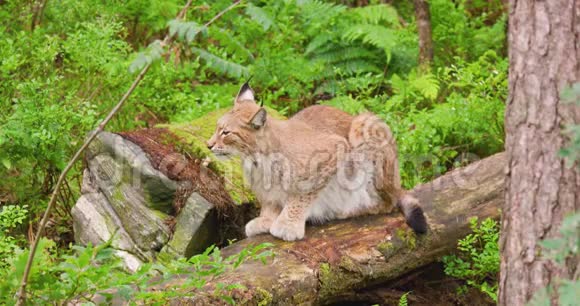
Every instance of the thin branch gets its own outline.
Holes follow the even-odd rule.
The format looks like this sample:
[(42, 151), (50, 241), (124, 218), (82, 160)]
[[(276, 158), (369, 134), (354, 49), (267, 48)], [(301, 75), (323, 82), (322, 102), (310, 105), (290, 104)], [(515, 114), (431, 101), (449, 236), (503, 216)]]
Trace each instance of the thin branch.
[(48, 221), (51, 212), (55, 204), (58, 192), (67, 174), (75, 163), (80, 157), (83, 152), (99, 133), (103, 130), (106, 125), (118, 111), (143, 78), (145, 74), (152, 64), (148, 63), (142, 70), (129, 89), (113, 109), (108, 115), (91, 134), (69, 162), (59, 177), (56, 185), (51, 195), (49, 202), (39, 226), (34, 240), (33, 240), (29, 255), (18, 294), (17, 293), (18, 300), (17, 305), (24, 305), (25, 299), (27, 281), (38, 244), (45, 227)]
[[(35, 237), (31, 245), (30, 251), (19, 290), (17, 294), (17, 305), (24, 305), (26, 298), (26, 290), (27, 282), (39, 241), (48, 221), (51, 212), (54, 206), (59, 190), (65, 179), (67, 174), (84, 151), (102, 130), (103, 131), (107, 124), (120, 109), (142, 80), (151, 66), (151, 62), (148, 62), (143, 68), (128, 90), (106, 117), (90, 135), (68, 163), (60, 175), (52, 193), (49, 202), (39, 226)], [(232, 9), (242, 1), (238, 0), (212, 18), (205, 26), (206, 27), (215, 21), (228, 11)], [(182, 19), (194, 0), (189, 0), (177, 16), (178, 19)], [(163, 45), (170, 44), (172, 37), (168, 33), (163, 40)]]
[(240, 0), (238, 0), (233, 3), (225, 9), (220, 12), (207, 22), (204, 26), (204, 27), (208, 27), (210, 25), (218, 19), (224, 14), (235, 7), (236, 6), (242, 1)]

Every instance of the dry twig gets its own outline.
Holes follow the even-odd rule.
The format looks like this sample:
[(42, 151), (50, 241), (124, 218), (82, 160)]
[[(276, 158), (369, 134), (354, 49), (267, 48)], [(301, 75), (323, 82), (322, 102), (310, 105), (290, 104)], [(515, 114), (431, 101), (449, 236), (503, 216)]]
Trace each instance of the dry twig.
[[(106, 117), (90, 135), (68, 163), (60, 175), (52, 193), (47, 207), (42, 218), (33, 241), (32, 240), (30, 251), (19, 290), (17, 294), (17, 305), (23, 305), (26, 300), (26, 290), (27, 282), (38, 245), (38, 243), (45, 228), (51, 212), (54, 206), (61, 186), (65, 180), (67, 174), (88, 146), (105, 127), (108, 123), (120, 109), (142, 80), (152, 64), (150, 60), (142, 69), (130, 87), (115, 106)], [(228, 11), (232, 9), (242, 1), (238, 0), (224, 10), (220, 12), (203, 26), (207, 27)], [(178, 15), (176, 19), (182, 19), (194, 0), (188, 0), (188, 1)], [(162, 43), (163, 47), (167, 45), (173, 40), (171, 35), (167, 34)]]

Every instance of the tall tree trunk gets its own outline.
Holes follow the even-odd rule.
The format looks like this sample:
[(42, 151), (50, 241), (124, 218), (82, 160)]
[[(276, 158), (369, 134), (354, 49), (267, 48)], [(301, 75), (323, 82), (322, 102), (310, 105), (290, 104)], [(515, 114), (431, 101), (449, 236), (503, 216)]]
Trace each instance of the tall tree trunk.
[(427, 71), (433, 59), (433, 47), (431, 29), (431, 21), (429, 7), (427, 0), (414, 0), (415, 10), (415, 14), (417, 23), (419, 38), (419, 59), (418, 59), (420, 70)]
[(580, 0), (544, 1), (510, 0), (509, 31), (509, 97), (507, 102), (506, 119), (508, 166), (505, 201), (502, 217), (501, 262), (499, 304), (513, 306), (523, 305), (530, 300), (534, 293), (559, 277), (570, 277), (578, 267), (559, 268), (542, 258), (538, 242), (548, 237), (556, 236), (564, 215), (580, 210), (580, 174), (577, 168), (568, 168), (558, 152), (566, 143), (566, 137), (562, 132), (563, 126), (580, 123), (580, 111), (578, 107), (560, 102), (560, 92), (565, 86), (580, 81)]

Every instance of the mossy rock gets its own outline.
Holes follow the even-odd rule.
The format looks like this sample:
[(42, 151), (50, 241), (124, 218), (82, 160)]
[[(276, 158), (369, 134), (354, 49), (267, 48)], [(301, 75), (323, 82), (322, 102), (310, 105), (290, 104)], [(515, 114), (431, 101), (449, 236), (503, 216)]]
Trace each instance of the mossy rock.
[(176, 218), (174, 231), (171, 238), (161, 251), (160, 256), (165, 256), (164, 253), (168, 254), (170, 258), (184, 257), (188, 258), (196, 254), (202, 253), (209, 245), (216, 244), (219, 237), (214, 233), (218, 232), (218, 223), (216, 217), (215, 211), (212, 211), (213, 205), (197, 193), (192, 193)]
[[(158, 125), (157, 127), (167, 129), (180, 139), (180, 143), (175, 145), (184, 151), (198, 158), (203, 159), (209, 158), (211, 160), (209, 167), (223, 177), (225, 189), (236, 203), (240, 203), (255, 202), (255, 197), (249, 188), (244, 182), (242, 169), (240, 159), (236, 157), (226, 161), (217, 160), (206, 146), (206, 141), (212, 136), (215, 131), (218, 119), (230, 110), (230, 108), (225, 109), (220, 109), (209, 113), (202, 117), (188, 123), (174, 124), (166, 124)], [(269, 115), (278, 119), (285, 119), (278, 112), (270, 108), (266, 107)]]

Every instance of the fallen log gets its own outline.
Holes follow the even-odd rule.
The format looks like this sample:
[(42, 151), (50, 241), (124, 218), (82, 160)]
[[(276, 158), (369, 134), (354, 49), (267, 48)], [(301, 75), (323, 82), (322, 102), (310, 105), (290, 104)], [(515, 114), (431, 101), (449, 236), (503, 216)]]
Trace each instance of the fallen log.
[[(474, 217), (499, 219), (499, 210), (503, 202), (505, 154), (501, 153), (448, 173), (431, 182), (416, 187), (413, 192), (422, 202), (430, 227), (428, 234), (418, 237), (408, 228), (400, 214), (368, 216), (316, 226), (307, 226), (306, 239), (296, 242), (285, 242), (266, 235), (243, 240), (225, 248), (222, 252), (225, 256), (238, 252), (247, 246), (268, 242), (273, 244), (274, 258), (266, 264), (259, 262), (246, 262), (236, 269), (220, 276), (194, 297), (177, 298), (171, 302), (178, 305), (205, 305), (219, 303), (219, 299), (211, 294), (215, 284), (242, 284), (246, 289), (233, 291), (231, 296), (241, 304), (264, 305), (330, 304), (351, 296), (361, 289), (394, 280), (407, 273), (440, 259), (442, 255), (451, 253), (456, 247), (457, 240), (469, 233), (469, 218)], [(169, 288), (183, 283), (184, 277), (166, 282), (163, 287)]]

